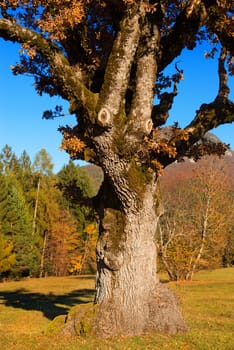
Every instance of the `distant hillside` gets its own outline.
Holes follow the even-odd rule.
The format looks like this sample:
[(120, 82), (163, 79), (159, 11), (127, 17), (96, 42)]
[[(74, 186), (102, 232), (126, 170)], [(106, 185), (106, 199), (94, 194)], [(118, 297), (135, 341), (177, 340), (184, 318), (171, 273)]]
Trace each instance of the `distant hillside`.
[(90, 179), (96, 191), (97, 193), (98, 191), (100, 186), (103, 180), (103, 173), (101, 168), (95, 165), (90, 165), (92, 164), (88, 165), (82, 166), (82, 169), (86, 172)]
[[(166, 168), (163, 173), (161, 180), (162, 183), (166, 184), (166, 183), (183, 181), (183, 180), (191, 178), (194, 176), (194, 170), (199, 162), (195, 163), (192, 159), (184, 159), (184, 162), (177, 162), (173, 163)], [(228, 166), (230, 179), (234, 177), (234, 150), (228, 149), (223, 157), (219, 158), (215, 156), (218, 162), (222, 162)], [(198, 143), (205, 143), (209, 142), (216, 143), (223, 143), (217, 136), (210, 132), (207, 132), (204, 136)], [(205, 168), (205, 159), (210, 157), (205, 157), (202, 161)]]
[(176, 162), (165, 168), (162, 176), (160, 179), (161, 183), (166, 186), (172, 182), (175, 183), (181, 183), (186, 180), (193, 178), (195, 169), (200, 165), (200, 161), (205, 170), (207, 165), (205, 165), (209, 163), (209, 158), (215, 157), (215, 160), (219, 166), (225, 167), (225, 172), (227, 175), (229, 180), (228, 181), (232, 188), (234, 189), (234, 152), (229, 149), (224, 157), (218, 158), (217, 156), (213, 156), (205, 157), (201, 160), (197, 162), (193, 162), (187, 158), (182, 162)]

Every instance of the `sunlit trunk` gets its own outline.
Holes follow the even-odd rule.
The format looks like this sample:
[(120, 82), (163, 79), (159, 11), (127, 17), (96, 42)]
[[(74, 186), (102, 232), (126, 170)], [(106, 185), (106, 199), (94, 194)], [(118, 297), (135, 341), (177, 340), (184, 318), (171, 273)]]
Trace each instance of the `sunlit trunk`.
[(33, 219), (32, 230), (32, 236), (34, 236), (36, 230), (36, 226), (37, 212), (38, 208), (39, 196), (40, 191), (41, 179), (39, 175), (37, 186), (36, 198), (35, 203)]
[(46, 250), (47, 240), (48, 233), (47, 230), (45, 230), (43, 240), (43, 245), (41, 257), (40, 268), (40, 272), (39, 274), (40, 278), (43, 277), (44, 271), (45, 254)]
[(104, 207), (100, 228), (100, 234), (97, 247), (97, 260), (98, 268), (96, 286), (96, 297), (95, 302), (99, 305), (97, 321), (95, 327), (95, 333), (104, 336), (111, 336), (121, 334), (134, 335), (156, 330), (174, 333), (185, 328), (175, 295), (167, 287), (159, 282), (156, 271), (156, 250), (155, 237), (157, 225), (160, 214), (160, 206), (157, 195), (157, 183), (146, 186), (140, 210), (136, 211), (131, 208), (124, 213), (116, 208)]
[(195, 258), (192, 263), (189, 271), (186, 277), (187, 280), (192, 280), (194, 275), (196, 271), (197, 266), (204, 252), (205, 247), (207, 238), (207, 229), (209, 217), (210, 207), (210, 197), (208, 196), (204, 214), (203, 218), (201, 234), (201, 240), (199, 249)]

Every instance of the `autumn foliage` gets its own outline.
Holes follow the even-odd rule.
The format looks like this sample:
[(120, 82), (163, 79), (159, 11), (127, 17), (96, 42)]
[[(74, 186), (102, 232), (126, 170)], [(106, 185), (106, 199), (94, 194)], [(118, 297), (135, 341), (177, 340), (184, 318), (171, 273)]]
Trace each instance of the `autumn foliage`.
[(21, 157), (17, 158), (11, 147), (6, 145), (0, 154), (0, 183), (1, 187), (0, 202), (0, 278), (18, 278), (26, 276), (42, 277), (47, 276), (62, 276), (70, 274), (87, 273), (93, 272), (95, 268), (95, 246), (97, 238), (97, 230), (94, 217), (85, 203), (74, 202), (74, 197), (91, 196), (95, 193), (90, 178), (85, 171), (81, 170), (72, 163), (66, 166), (56, 175), (52, 173), (53, 165), (49, 156), (44, 149), (37, 153), (32, 164), (25, 150)]
[(158, 237), (157, 241), (162, 268), (166, 270), (171, 280), (191, 280), (196, 272), (202, 269), (210, 269), (222, 266), (228, 260), (228, 264), (232, 264), (232, 259), (227, 258), (227, 249), (233, 252), (232, 233), (234, 220), (233, 215), (233, 185), (232, 176), (234, 168), (233, 158), (227, 155), (225, 158), (211, 157), (207, 157), (197, 163), (186, 162), (169, 167), (162, 177), (161, 182), (163, 197), (165, 205), (165, 212), (161, 219), (158, 231)]

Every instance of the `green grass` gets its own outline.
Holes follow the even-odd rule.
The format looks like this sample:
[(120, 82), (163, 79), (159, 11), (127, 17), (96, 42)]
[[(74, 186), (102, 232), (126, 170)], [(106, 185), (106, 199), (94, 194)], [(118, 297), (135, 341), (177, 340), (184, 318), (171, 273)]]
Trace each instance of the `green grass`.
[(76, 350), (144, 350), (148, 349), (155, 350), (234, 350), (234, 269), (230, 268), (198, 273), (193, 282), (175, 283), (168, 284), (176, 292), (180, 299), (184, 316), (189, 328), (188, 333), (171, 336), (160, 334), (155, 334), (129, 338), (121, 337), (111, 340), (105, 340), (90, 338), (81, 338), (77, 337), (71, 338), (47, 335), (43, 332), (50, 322), (57, 315), (66, 313), (71, 306), (93, 300), (94, 277), (76, 277), (33, 279), (21, 281), (0, 283), (0, 350), (7, 350)]

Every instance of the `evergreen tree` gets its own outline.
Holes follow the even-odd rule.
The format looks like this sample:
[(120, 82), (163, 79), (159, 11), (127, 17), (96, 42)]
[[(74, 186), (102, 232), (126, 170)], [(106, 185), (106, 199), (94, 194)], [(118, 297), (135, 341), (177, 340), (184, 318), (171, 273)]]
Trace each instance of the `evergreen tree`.
[[(94, 223), (95, 219), (93, 210), (90, 207), (91, 199), (95, 194), (95, 189), (89, 177), (85, 171), (71, 161), (58, 173), (58, 187), (62, 192), (65, 200), (64, 204), (65, 208), (68, 207), (75, 218), (77, 223), (77, 229), (78, 233), (74, 244), (73, 252), (71, 255), (69, 272), (75, 274), (83, 272), (93, 272), (96, 266), (95, 259), (95, 249), (97, 237), (97, 231), (96, 226)], [(90, 230), (91, 227), (96, 229)]]
[[(2, 153), (0, 154), (0, 158), (2, 165), (3, 172), (6, 173), (11, 169), (16, 159), (16, 157), (12, 150), (12, 149), (13, 148), (6, 144), (2, 150)], [(14, 161), (13, 159), (14, 157)]]
[(62, 169), (57, 175), (58, 179), (58, 188), (62, 191), (64, 198), (65, 202), (64, 203), (65, 207), (69, 207), (75, 216), (77, 220), (77, 227), (79, 232), (83, 231), (88, 223), (91, 223), (93, 220), (93, 213), (89, 205), (91, 200), (89, 199), (95, 194), (95, 190), (88, 175), (81, 168), (77, 166), (70, 160), (69, 163), (65, 166)]
[(68, 164), (64, 166), (60, 172), (58, 173), (59, 187), (63, 192), (66, 198), (71, 202), (75, 202), (79, 200), (79, 196), (90, 198), (95, 195), (95, 190), (93, 185), (90, 179), (85, 171), (81, 167), (77, 166), (70, 160)]
[(11, 243), (7, 243), (2, 234), (0, 232), (0, 277), (5, 273), (11, 270), (13, 267), (15, 263), (15, 253), (13, 253), (13, 244)]
[(33, 185), (32, 166), (30, 158), (26, 151), (27, 150), (24, 150), (21, 155), (19, 159), (20, 169), (20, 175), (19, 173), (18, 179), (20, 182), (24, 192), (26, 194), (29, 192)]
[(1, 226), (5, 218), (7, 210), (7, 199), (8, 193), (6, 180), (6, 176), (0, 172), (0, 208), (0, 224)]
[(9, 168), (8, 171), (12, 173), (18, 178), (20, 177), (21, 173), (21, 168), (20, 163), (17, 157), (16, 157), (15, 153), (13, 153), (9, 164)]
[(19, 159), (19, 160), (22, 170), (23, 175), (27, 174), (31, 174), (32, 172), (32, 166), (30, 158), (26, 150), (24, 150), (21, 155)]
[(12, 269), (12, 274), (16, 276), (25, 276), (37, 273), (36, 272), (37, 266), (37, 255), (34, 246), (33, 238), (31, 232), (31, 219), (29, 210), (21, 189), (16, 179), (12, 176), (8, 176), (7, 183), (7, 200), (5, 203), (5, 215), (2, 221), (2, 232), (5, 238), (9, 242), (13, 242), (14, 250), (16, 257), (15, 265), (13, 271)]
[(20, 161), (19, 160), (14, 152), (13, 153), (12, 147), (6, 144), (2, 150), (2, 153), (0, 153), (1, 167), (2, 171), (6, 174), (10, 174), (10, 173), (14, 174), (17, 178), (20, 177), (21, 169)]

